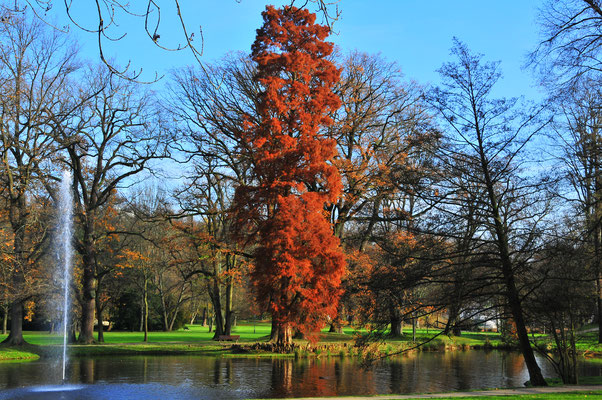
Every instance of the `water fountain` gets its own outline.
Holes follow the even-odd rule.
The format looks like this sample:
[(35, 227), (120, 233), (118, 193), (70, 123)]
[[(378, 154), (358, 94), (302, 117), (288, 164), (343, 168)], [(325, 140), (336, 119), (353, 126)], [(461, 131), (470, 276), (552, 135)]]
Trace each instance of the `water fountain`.
[(70, 269), (72, 260), (73, 208), (73, 199), (71, 185), (71, 173), (68, 171), (64, 171), (62, 177), (59, 193), (58, 212), (59, 217), (58, 232), (58, 240), (57, 247), (63, 278), (63, 304), (62, 308), (63, 316), (63, 337), (62, 360), (62, 380), (65, 381), (66, 375), (68, 324), (69, 320), (68, 316), (69, 310), (69, 295)]

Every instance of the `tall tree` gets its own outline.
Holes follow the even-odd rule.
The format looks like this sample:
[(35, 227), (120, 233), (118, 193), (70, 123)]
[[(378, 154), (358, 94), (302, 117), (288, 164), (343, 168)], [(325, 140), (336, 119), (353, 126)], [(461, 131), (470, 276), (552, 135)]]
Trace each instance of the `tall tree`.
[[(452, 52), (457, 61), (444, 64), (439, 72), (443, 80), (443, 86), (434, 89), (430, 96), (430, 101), (439, 113), (447, 129), (445, 134), (448, 144), (442, 162), (451, 179), (446, 179), (447, 208), (454, 218), (462, 217), (463, 200), (462, 191), (471, 190), (476, 191), (469, 199), (478, 201), (476, 210), (482, 223), (478, 237), (484, 257), (490, 265), (498, 268), (504, 295), (517, 329), (520, 349), (524, 356), (532, 384), (546, 386), (545, 381), (534, 356), (527, 330), (521, 288), (526, 284), (519, 282), (520, 272), (529, 265), (532, 258), (531, 250), (536, 247), (540, 228), (538, 224), (545, 215), (546, 209), (538, 199), (542, 187), (526, 179), (526, 171), (521, 171), (522, 155), (530, 139), (546, 125), (538, 124), (539, 114), (536, 109), (524, 116), (518, 107), (517, 99), (491, 99), (492, 89), (500, 77), (499, 64), (482, 62), (482, 56), (471, 53), (464, 44), (455, 39)], [(472, 186), (457, 184), (469, 180)]]
[(345, 270), (344, 257), (324, 210), (325, 205), (336, 202), (341, 192), (341, 181), (337, 170), (331, 163), (336, 153), (335, 141), (320, 136), (319, 129), (332, 123), (328, 115), (339, 107), (340, 101), (331, 89), (339, 77), (339, 70), (326, 58), (332, 53), (333, 44), (323, 41), (329, 33), (329, 28), (315, 24), (315, 15), (305, 10), (290, 6), (279, 9), (269, 6), (263, 13), (264, 24), (257, 32), (257, 37), (252, 48), (252, 58), (257, 64), (257, 78), (262, 86), (258, 105), (259, 119), (255, 125), (249, 118), (240, 140), (241, 146), (252, 160), (253, 185), (239, 186), (236, 191), (234, 206), (238, 227), (243, 228), (247, 238), (257, 239), (253, 277), (259, 300), (265, 303), (272, 315), (274, 325), (277, 329), (277, 344), (284, 346), (291, 344), (293, 328), (308, 333), (315, 331), (325, 324), (324, 315), (334, 316), (340, 292), (340, 282)]
[[(391, 229), (408, 228), (415, 217), (424, 212), (419, 203), (417, 193), (423, 191), (429, 168), (430, 149), (437, 144), (438, 136), (423, 100), (421, 88), (414, 84), (403, 82), (400, 69), (397, 64), (390, 62), (379, 56), (353, 52), (342, 60), (343, 69), (340, 81), (335, 90), (342, 102), (342, 106), (334, 115), (334, 124), (328, 128), (328, 135), (336, 139), (339, 155), (334, 162), (341, 174), (343, 186), (342, 196), (332, 209), (335, 233), (342, 241), (347, 253), (364, 250), (367, 244), (391, 234)], [(392, 305), (390, 313), (395, 332), (401, 334), (401, 318), (398, 308)], [(349, 263), (351, 269), (357, 263)], [(356, 271), (361, 275), (365, 271)]]
[(259, 93), (259, 84), (252, 79), (256, 69), (248, 56), (233, 53), (214, 64), (206, 64), (206, 73), (197, 69), (189, 68), (178, 71), (175, 75), (170, 110), (177, 121), (177, 127), (182, 133), (185, 144), (178, 149), (190, 160), (191, 170), (186, 184), (177, 194), (178, 204), (183, 214), (195, 218), (189, 223), (173, 223), (182, 233), (182, 242), (189, 244), (181, 248), (177, 256), (189, 269), (190, 278), (202, 277), (213, 306), (215, 329), (215, 339), (222, 335), (229, 335), (232, 328), (234, 288), (232, 276), (241, 265), (242, 257), (237, 257), (241, 252), (230, 239), (232, 216), (230, 212), (234, 188), (248, 181), (250, 163), (248, 156), (240, 152), (236, 145), (241, 135), (246, 116), (257, 115), (256, 101)]
[[(597, 317), (599, 328), (602, 327), (602, 232), (600, 217), (602, 211), (600, 203), (602, 177), (600, 175), (600, 136), (599, 129), (600, 111), (597, 97), (602, 74), (602, 2), (598, 0), (566, 0), (556, 1), (548, 0), (540, 10), (540, 32), (542, 39), (538, 47), (531, 53), (531, 61), (536, 68), (540, 70), (543, 83), (557, 101), (568, 122), (560, 136), (566, 138), (564, 159), (569, 167), (569, 181), (574, 188), (581, 205), (580, 209), (586, 223), (584, 232), (592, 247), (593, 255), (593, 269), (597, 274)], [(599, 329), (598, 341), (602, 344), (602, 329)]]
[(90, 72), (81, 93), (86, 100), (76, 116), (55, 115), (55, 130), (65, 151), (64, 161), (73, 172), (76, 208), (76, 216), (81, 232), (76, 241), (76, 249), (81, 254), (83, 263), (82, 286), (82, 318), (79, 342), (88, 343), (93, 341), (95, 302), (99, 269), (99, 244), (101, 239), (115, 232), (109, 232), (101, 223), (101, 211), (116, 194), (118, 190), (132, 185), (136, 176), (148, 168), (152, 160), (165, 157), (166, 141), (161, 122), (152, 101), (152, 94), (142, 92), (136, 83), (120, 79), (103, 70), (97, 69)]
[(562, 150), (560, 156), (563, 167), (559, 168), (567, 184), (564, 188), (562, 196), (566, 203), (573, 205), (573, 209), (569, 211), (580, 224), (574, 224), (582, 228), (583, 251), (588, 250), (590, 255), (589, 262), (581, 265), (588, 268), (597, 287), (596, 294), (598, 333), (598, 342), (602, 344), (602, 283), (602, 134), (600, 130), (602, 122), (599, 81), (582, 80), (567, 94), (558, 97), (558, 108), (564, 117), (555, 123), (557, 136), (562, 144)]
[(26, 14), (18, 13), (3, 13), (0, 22), (0, 155), (2, 162), (0, 177), (2, 184), (1, 195), (6, 199), (9, 221), (13, 235), (13, 254), (10, 273), (12, 284), (11, 292), (15, 294), (11, 300), (10, 312), (11, 318), (10, 336), (4, 341), (15, 346), (24, 343), (22, 333), (23, 301), (32, 294), (26, 287), (27, 276), (37, 258), (36, 251), (40, 249), (27, 237), (31, 232), (31, 202), (34, 198), (33, 191), (48, 186), (48, 176), (53, 167), (52, 161), (56, 151), (51, 130), (51, 118), (54, 113), (64, 112), (68, 77), (78, 68), (75, 59), (76, 53), (65, 37), (57, 32), (47, 32), (39, 19), (31, 21)]

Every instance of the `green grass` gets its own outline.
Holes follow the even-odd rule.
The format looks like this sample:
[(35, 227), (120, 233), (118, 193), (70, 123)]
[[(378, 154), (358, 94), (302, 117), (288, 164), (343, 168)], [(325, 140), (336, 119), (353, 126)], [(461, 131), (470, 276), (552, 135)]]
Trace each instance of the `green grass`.
[[(149, 342), (157, 343), (164, 342), (201, 343), (212, 343), (213, 332), (209, 333), (208, 328), (198, 325), (189, 325), (187, 330), (183, 329), (172, 332), (149, 332)], [(233, 328), (232, 334), (241, 336), (239, 343), (250, 343), (265, 339), (270, 334), (271, 324), (266, 322), (258, 322), (254, 324), (249, 322), (239, 324)], [(440, 336), (437, 340), (447, 344), (459, 344), (476, 345), (483, 344), (487, 337), (492, 344), (500, 342), (498, 333), (479, 332), (477, 333), (466, 333), (459, 337)], [(143, 343), (143, 333), (137, 332), (109, 331), (104, 333), (105, 343)], [(51, 335), (46, 332), (25, 331), (23, 336), (28, 343), (40, 345), (62, 344), (62, 338), (59, 334)], [(320, 343), (335, 343), (352, 342), (356, 333), (355, 329), (346, 326), (342, 334), (328, 333), (326, 328), (322, 332)], [(411, 330), (404, 330), (404, 336), (400, 338), (392, 338), (386, 342), (395, 343), (401, 343), (410, 342), (412, 338)], [(437, 332), (431, 329), (428, 334), (423, 330), (417, 330), (417, 341), (423, 341)], [(0, 335), (0, 341), (4, 339), (7, 335)]]
[[(214, 332), (208, 332), (208, 328), (198, 325), (191, 325), (184, 329), (172, 332), (149, 332), (148, 343), (143, 342), (143, 333), (115, 331), (105, 332), (105, 343), (90, 345), (70, 345), (70, 353), (74, 355), (143, 354), (188, 354), (234, 356), (240, 357), (276, 355), (272, 353), (253, 350), (249, 352), (233, 351), (231, 342), (218, 343), (212, 340)], [(424, 346), (421, 350), (465, 349), (486, 347), (493, 348), (504, 348), (500, 334), (491, 332), (465, 332), (459, 337), (449, 337), (442, 334)], [(320, 356), (333, 355), (349, 356), (358, 354), (357, 349), (353, 349), (354, 338), (365, 331), (358, 332), (351, 327), (345, 327), (342, 334), (330, 333), (323, 329), (320, 339)], [(233, 328), (232, 335), (240, 335), (239, 345), (266, 341), (272, 327), (270, 322), (243, 322)], [(32, 345), (33, 349), (26, 349), (32, 354), (55, 351), (62, 342), (62, 337), (56, 334), (51, 335), (46, 332), (25, 331), (24, 336), (25, 340)], [(395, 355), (413, 346), (411, 328), (404, 330), (404, 335), (399, 338), (390, 338), (378, 347), (383, 355)], [(415, 342), (420, 343), (426, 341), (439, 331), (433, 330), (417, 329)], [(21, 358), (18, 352), (23, 350), (18, 348), (14, 353), (0, 347), (0, 360)], [(595, 333), (585, 335), (587, 340), (579, 345), (589, 348), (598, 346)], [(308, 340), (295, 340), (302, 346), (306, 346)], [(316, 356), (319, 351), (315, 351), (310, 356)], [(0, 341), (4, 339), (6, 335), (0, 335)], [(592, 353), (597, 356), (602, 353)]]
[[(602, 385), (602, 376), (586, 376), (582, 377), (579, 377), (578, 380), (579, 385)], [(559, 378), (547, 378), (546, 380), (550, 386), (557, 386), (564, 385), (561, 379)]]
[[(451, 400), (518, 400), (525, 400), (529, 399), (540, 400), (589, 400), (594, 398), (598, 398), (602, 395), (602, 391), (582, 391), (582, 392), (554, 393), (521, 395), (503, 395), (499, 396), (495, 395), (486, 396), (464, 397), (437, 397), (437, 399), (444, 400), (446, 399)], [(387, 397), (377, 397), (375, 398), (385, 400)]]
[[(214, 332), (209, 333), (207, 327), (203, 327), (199, 325), (190, 325), (187, 330), (183, 329), (171, 332), (149, 332), (148, 341), (154, 343), (174, 342), (197, 343), (216, 344), (212, 339)], [(258, 323), (254, 329), (253, 325), (239, 325), (233, 329), (232, 334), (241, 336), (240, 342), (254, 342), (270, 333), (271, 324), (267, 323)], [(143, 332), (137, 332), (110, 331), (104, 333), (105, 344), (120, 343), (118, 344), (131, 343), (143, 343)], [(62, 343), (62, 336), (57, 334), (51, 335), (45, 332), (24, 331), (24, 338), (27, 342), (36, 345), (58, 345)], [(0, 341), (4, 339), (7, 335), (0, 335)]]
[(579, 339), (576, 345), (577, 349), (578, 350), (585, 353), (592, 353), (602, 355), (602, 344), (598, 344), (598, 332), (588, 332), (579, 335)]

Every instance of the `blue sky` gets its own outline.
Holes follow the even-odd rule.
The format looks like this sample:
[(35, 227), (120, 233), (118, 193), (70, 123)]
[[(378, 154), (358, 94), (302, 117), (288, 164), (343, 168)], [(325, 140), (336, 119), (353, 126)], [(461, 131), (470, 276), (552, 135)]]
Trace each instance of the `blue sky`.
[[(470, 0), (340, 0), (341, 19), (334, 24), (335, 35), (330, 38), (345, 52), (355, 49), (369, 53), (380, 53), (389, 60), (398, 62), (407, 79), (415, 80), (422, 84), (436, 83), (438, 78), (436, 71), (448, 58), (453, 35), (465, 42), (473, 51), (484, 54), (487, 60), (501, 60), (504, 78), (496, 93), (502, 96), (524, 95), (528, 98), (539, 98), (539, 92), (529, 71), (522, 69), (526, 54), (536, 46), (538, 38), (536, 16), (541, 0), (507, 0), (502, 2)], [(261, 23), (261, 11), (270, 3), (283, 4), (287, 1), (268, 2), (261, 0), (182, 0), (181, 4), (184, 17), (190, 31), (198, 38), (198, 27), (202, 26), (204, 37), (203, 60), (207, 62), (217, 59), (230, 51), (249, 51), (257, 29)], [(143, 20), (121, 16), (120, 25), (113, 31), (116, 36), (128, 32), (127, 36), (119, 42), (105, 44), (105, 54), (124, 66), (130, 60), (133, 67), (143, 68), (142, 78), (149, 79), (156, 73), (163, 75), (172, 68), (194, 63), (194, 59), (188, 51), (166, 52), (155, 48), (145, 35), (143, 29)], [(181, 33), (170, 1), (164, 1), (160, 43), (177, 46)], [(97, 58), (96, 36), (72, 29), (78, 37), (86, 57)], [(81, 10), (74, 9), (74, 17), (85, 24), (92, 20), (89, 13), (91, 1), (80, 2)], [(62, 19), (60, 5), (55, 5), (55, 17)], [(146, 1), (132, 0), (131, 4), (140, 6)]]

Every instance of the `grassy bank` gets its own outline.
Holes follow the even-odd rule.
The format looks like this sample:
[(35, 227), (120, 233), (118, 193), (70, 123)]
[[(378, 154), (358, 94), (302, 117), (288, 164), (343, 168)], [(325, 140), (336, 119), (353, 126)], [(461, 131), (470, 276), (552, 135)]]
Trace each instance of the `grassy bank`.
[[(198, 325), (191, 325), (184, 329), (172, 332), (150, 332), (148, 342), (143, 342), (143, 332), (105, 332), (105, 342), (91, 345), (70, 345), (69, 352), (75, 356), (118, 355), (163, 354), (179, 355), (177, 354), (245, 357), (246, 356), (287, 356), (277, 355), (270, 351), (269, 346), (255, 345), (266, 341), (270, 332), (271, 324), (267, 322), (250, 322), (238, 323), (231, 334), (241, 336), (236, 346), (231, 342), (217, 342), (212, 340), (213, 334), (208, 328)], [(288, 356), (304, 357), (325, 356), (357, 356), (362, 352), (353, 346), (356, 335), (363, 333), (348, 327), (341, 333), (329, 333), (324, 329), (317, 345), (312, 345), (306, 340), (296, 340), (296, 350)], [(459, 337), (439, 336), (421, 347), (419, 351), (465, 350), (475, 348), (503, 349), (508, 348), (498, 333), (488, 332), (465, 332)], [(0, 360), (19, 359), (26, 359), (27, 350), (34, 355), (57, 351), (62, 342), (62, 336), (45, 332), (25, 331), (24, 336), (25, 340), (32, 345), (33, 350), (29, 350), (0, 348)], [(397, 338), (389, 338), (384, 342), (370, 348), (371, 353), (377, 351), (384, 356), (397, 354), (413, 348), (418, 343), (425, 342), (438, 331), (421, 329), (416, 331), (416, 343), (412, 342), (411, 330), (404, 331), (404, 336)], [(583, 343), (584, 348), (597, 348), (593, 342), (595, 334), (588, 334), (587, 341)], [(0, 341), (6, 336), (0, 334)]]
[(7, 361), (29, 361), (36, 360), (40, 358), (40, 349), (33, 346), (25, 346), (27, 347), (16, 349), (18, 348), (10, 348), (0, 347), (0, 362)]
[[(533, 394), (521, 395), (499, 395), (501, 396), (493, 395), (484, 396), (450, 397), (436, 397), (440, 400), (528, 400), (584, 400), (588, 400), (602, 396), (602, 391), (584, 391), (580, 392), (558, 393)], [(386, 400), (388, 397), (375, 397), (375, 399), (381, 400)]]

